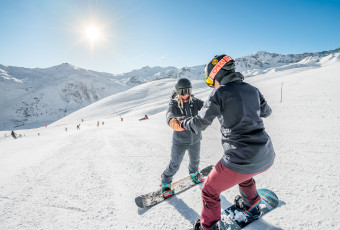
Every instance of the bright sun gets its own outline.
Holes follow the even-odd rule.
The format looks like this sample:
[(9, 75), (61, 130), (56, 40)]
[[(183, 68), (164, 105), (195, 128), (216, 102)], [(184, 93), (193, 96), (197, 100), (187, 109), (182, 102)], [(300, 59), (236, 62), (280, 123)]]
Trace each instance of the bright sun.
[(92, 47), (96, 42), (97, 42), (102, 39), (102, 33), (99, 27), (94, 24), (90, 24), (92, 25), (87, 26), (85, 30), (85, 34), (86, 38), (90, 41)]

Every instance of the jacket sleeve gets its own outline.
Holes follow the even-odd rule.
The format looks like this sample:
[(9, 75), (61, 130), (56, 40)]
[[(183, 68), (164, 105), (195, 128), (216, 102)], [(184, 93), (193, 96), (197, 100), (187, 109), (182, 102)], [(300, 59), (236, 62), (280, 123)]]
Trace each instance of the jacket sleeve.
[(264, 98), (260, 91), (257, 92), (259, 92), (260, 104), (260, 117), (264, 117), (265, 118), (271, 115), (272, 111), (270, 107)]
[(198, 106), (198, 110), (201, 110), (204, 104), (204, 102), (202, 100), (198, 99), (198, 104), (197, 102)]
[(214, 89), (209, 99), (205, 102), (198, 115), (196, 116), (187, 118), (182, 121), (181, 126), (181, 127), (197, 134), (201, 131), (205, 130), (211, 124), (215, 118), (216, 117), (221, 115), (220, 103), (219, 102), (216, 89)]
[(178, 109), (176, 108), (177, 106), (177, 102), (173, 100), (170, 100), (169, 106), (166, 114), (166, 121), (169, 126), (169, 122), (172, 118), (176, 117), (179, 117), (177, 113), (178, 113)]

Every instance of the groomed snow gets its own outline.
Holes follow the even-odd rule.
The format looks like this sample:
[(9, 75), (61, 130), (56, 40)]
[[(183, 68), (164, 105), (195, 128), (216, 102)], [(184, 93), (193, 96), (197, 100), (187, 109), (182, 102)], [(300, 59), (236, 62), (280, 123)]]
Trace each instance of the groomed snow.
[[(25, 137), (15, 140), (8, 136), (10, 131), (0, 133), (0, 229), (177, 229), (188, 229), (194, 220), (199, 218), (202, 204), (200, 192), (201, 186), (197, 186), (148, 210), (137, 209), (133, 199), (138, 195), (157, 189), (160, 183), (160, 176), (169, 161), (172, 131), (165, 123), (165, 113), (175, 80), (168, 79), (143, 84), (122, 93), (114, 95), (82, 109), (45, 128), (16, 131)], [(258, 188), (267, 188), (275, 191), (281, 201), (279, 207), (245, 229), (339, 229), (340, 177), (340, 63), (337, 61), (332, 63), (324, 62), (321, 67), (294, 69), (289, 69), (277, 72), (271, 72), (245, 79), (250, 83), (259, 88), (272, 108), (273, 115), (264, 120), (267, 131), (272, 138), (276, 154), (275, 164), (271, 169), (255, 178)], [(219, 125), (216, 120), (203, 134), (201, 153), (201, 167), (216, 163), (222, 156), (222, 149), (220, 141)], [(201, 81), (194, 81), (194, 92), (197, 97), (206, 100), (211, 90)], [(228, 208), (239, 189), (235, 187), (221, 194), (222, 206)], [(179, 179), (187, 175), (188, 158), (187, 155), (174, 179)], [(138, 121), (147, 113), (151, 119), (144, 121)], [(283, 100), (280, 104), (280, 94), (283, 81)], [(76, 124), (81, 124), (80, 130), (76, 130)]]

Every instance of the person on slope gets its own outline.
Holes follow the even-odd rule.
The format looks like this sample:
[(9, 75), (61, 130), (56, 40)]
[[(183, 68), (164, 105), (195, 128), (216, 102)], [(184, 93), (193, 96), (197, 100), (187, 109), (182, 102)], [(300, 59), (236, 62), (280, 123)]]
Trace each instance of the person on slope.
[(258, 89), (247, 83), (243, 82), (244, 78), (242, 74), (235, 71), (234, 59), (225, 55), (216, 56), (205, 66), (206, 82), (210, 87), (214, 88), (210, 96), (197, 116), (178, 119), (178, 123), (181, 128), (197, 133), (204, 130), (213, 122), (214, 118), (218, 117), (221, 125), (222, 141), (224, 152), (222, 159), (218, 162), (205, 181), (202, 191), (203, 208), (200, 219), (195, 222), (194, 229), (224, 229), (220, 221), (221, 217), (220, 193), (238, 184), (245, 208), (245, 212), (248, 218), (256, 219), (261, 216), (261, 211), (257, 205), (261, 199), (256, 189), (256, 184), (253, 177), (265, 171), (273, 165), (275, 154), (271, 140), (265, 130), (261, 117), (268, 117), (272, 111), (263, 96)]
[(172, 141), (171, 154), (171, 160), (162, 175), (162, 191), (163, 197), (167, 198), (173, 195), (174, 193), (172, 186), (172, 181), (173, 177), (179, 168), (185, 153), (188, 150), (190, 162), (189, 165), (189, 173), (192, 180), (196, 183), (200, 183), (204, 181), (203, 175), (199, 172), (200, 152), (200, 142), (202, 137), (200, 132), (194, 133), (188, 130), (184, 131), (184, 129), (180, 127), (175, 117), (183, 117), (181, 116), (189, 117), (197, 115), (199, 110), (203, 107), (203, 102), (192, 95), (192, 86), (191, 81), (185, 78), (181, 78), (176, 83), (174, 92), (171, 97), (168, 109), (166, 115), (168, 125), (174, 129)]
[(17, 134), (13, 131), (11, 131), (11, 136), (15, 139), (17, 139)]
[(139, 121), (143, 120), (147, 120), (148, 118), (148, 116), (146, 114), (144, 117), (139, 119)]

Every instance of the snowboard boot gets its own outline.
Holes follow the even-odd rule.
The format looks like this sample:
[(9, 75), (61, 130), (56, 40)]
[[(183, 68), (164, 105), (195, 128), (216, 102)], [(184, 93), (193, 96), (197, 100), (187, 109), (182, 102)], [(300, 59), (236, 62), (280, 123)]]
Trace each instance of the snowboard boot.
[(194, 222), (192, 230), (204, 230), (200, 223), (200, 219), (199, 219)]
[[(211, 226), (208, 228), (211, 230), (227, 230), (221, 220), (219, 220), (219, 221), (215, 223)], [(193, 230), (203, 230), (205, 229), (201, 226), (200, 219), (199, 219), (195, 221), (193, 228)]]
[(227, 230), (225, 226), (220, 219), (219, 221), (215, 223), (211, 226), (210, 227), (209, 229), (212, 230)]
[(252, 221), (260, 218), (262, 214), (262, 210), (260, 209), (259, 205), (257, 205), (253, 207), (249, 207), (245, 206), (245, 209), (247, 212), (246, 211), (247, 219)]
[(247, 215), (247, 219), (252, 221), (257, 219), (261, 217), (262, 213), (262, 211), (259, 206), (258, 204), (250, 207), (245, 205), (244, 205), (242, 196), (238, 195), (237, 197), (236, 195), (234, 202), (236, 206), (237, 207), (242, 210)]
[(196, 172), (190, 174), (191, 179), (197, 184), (202, 182), (204, 181), (204, 177), (199, 171), (198, 169)]
[(161, 184), (162, 190), (162, 194), (164, 198), (168, 198), (172, 196), (173, 194), (174, 196), (174, 191), (172, 187), (172, 184), (170, 183), (163, 183)]

